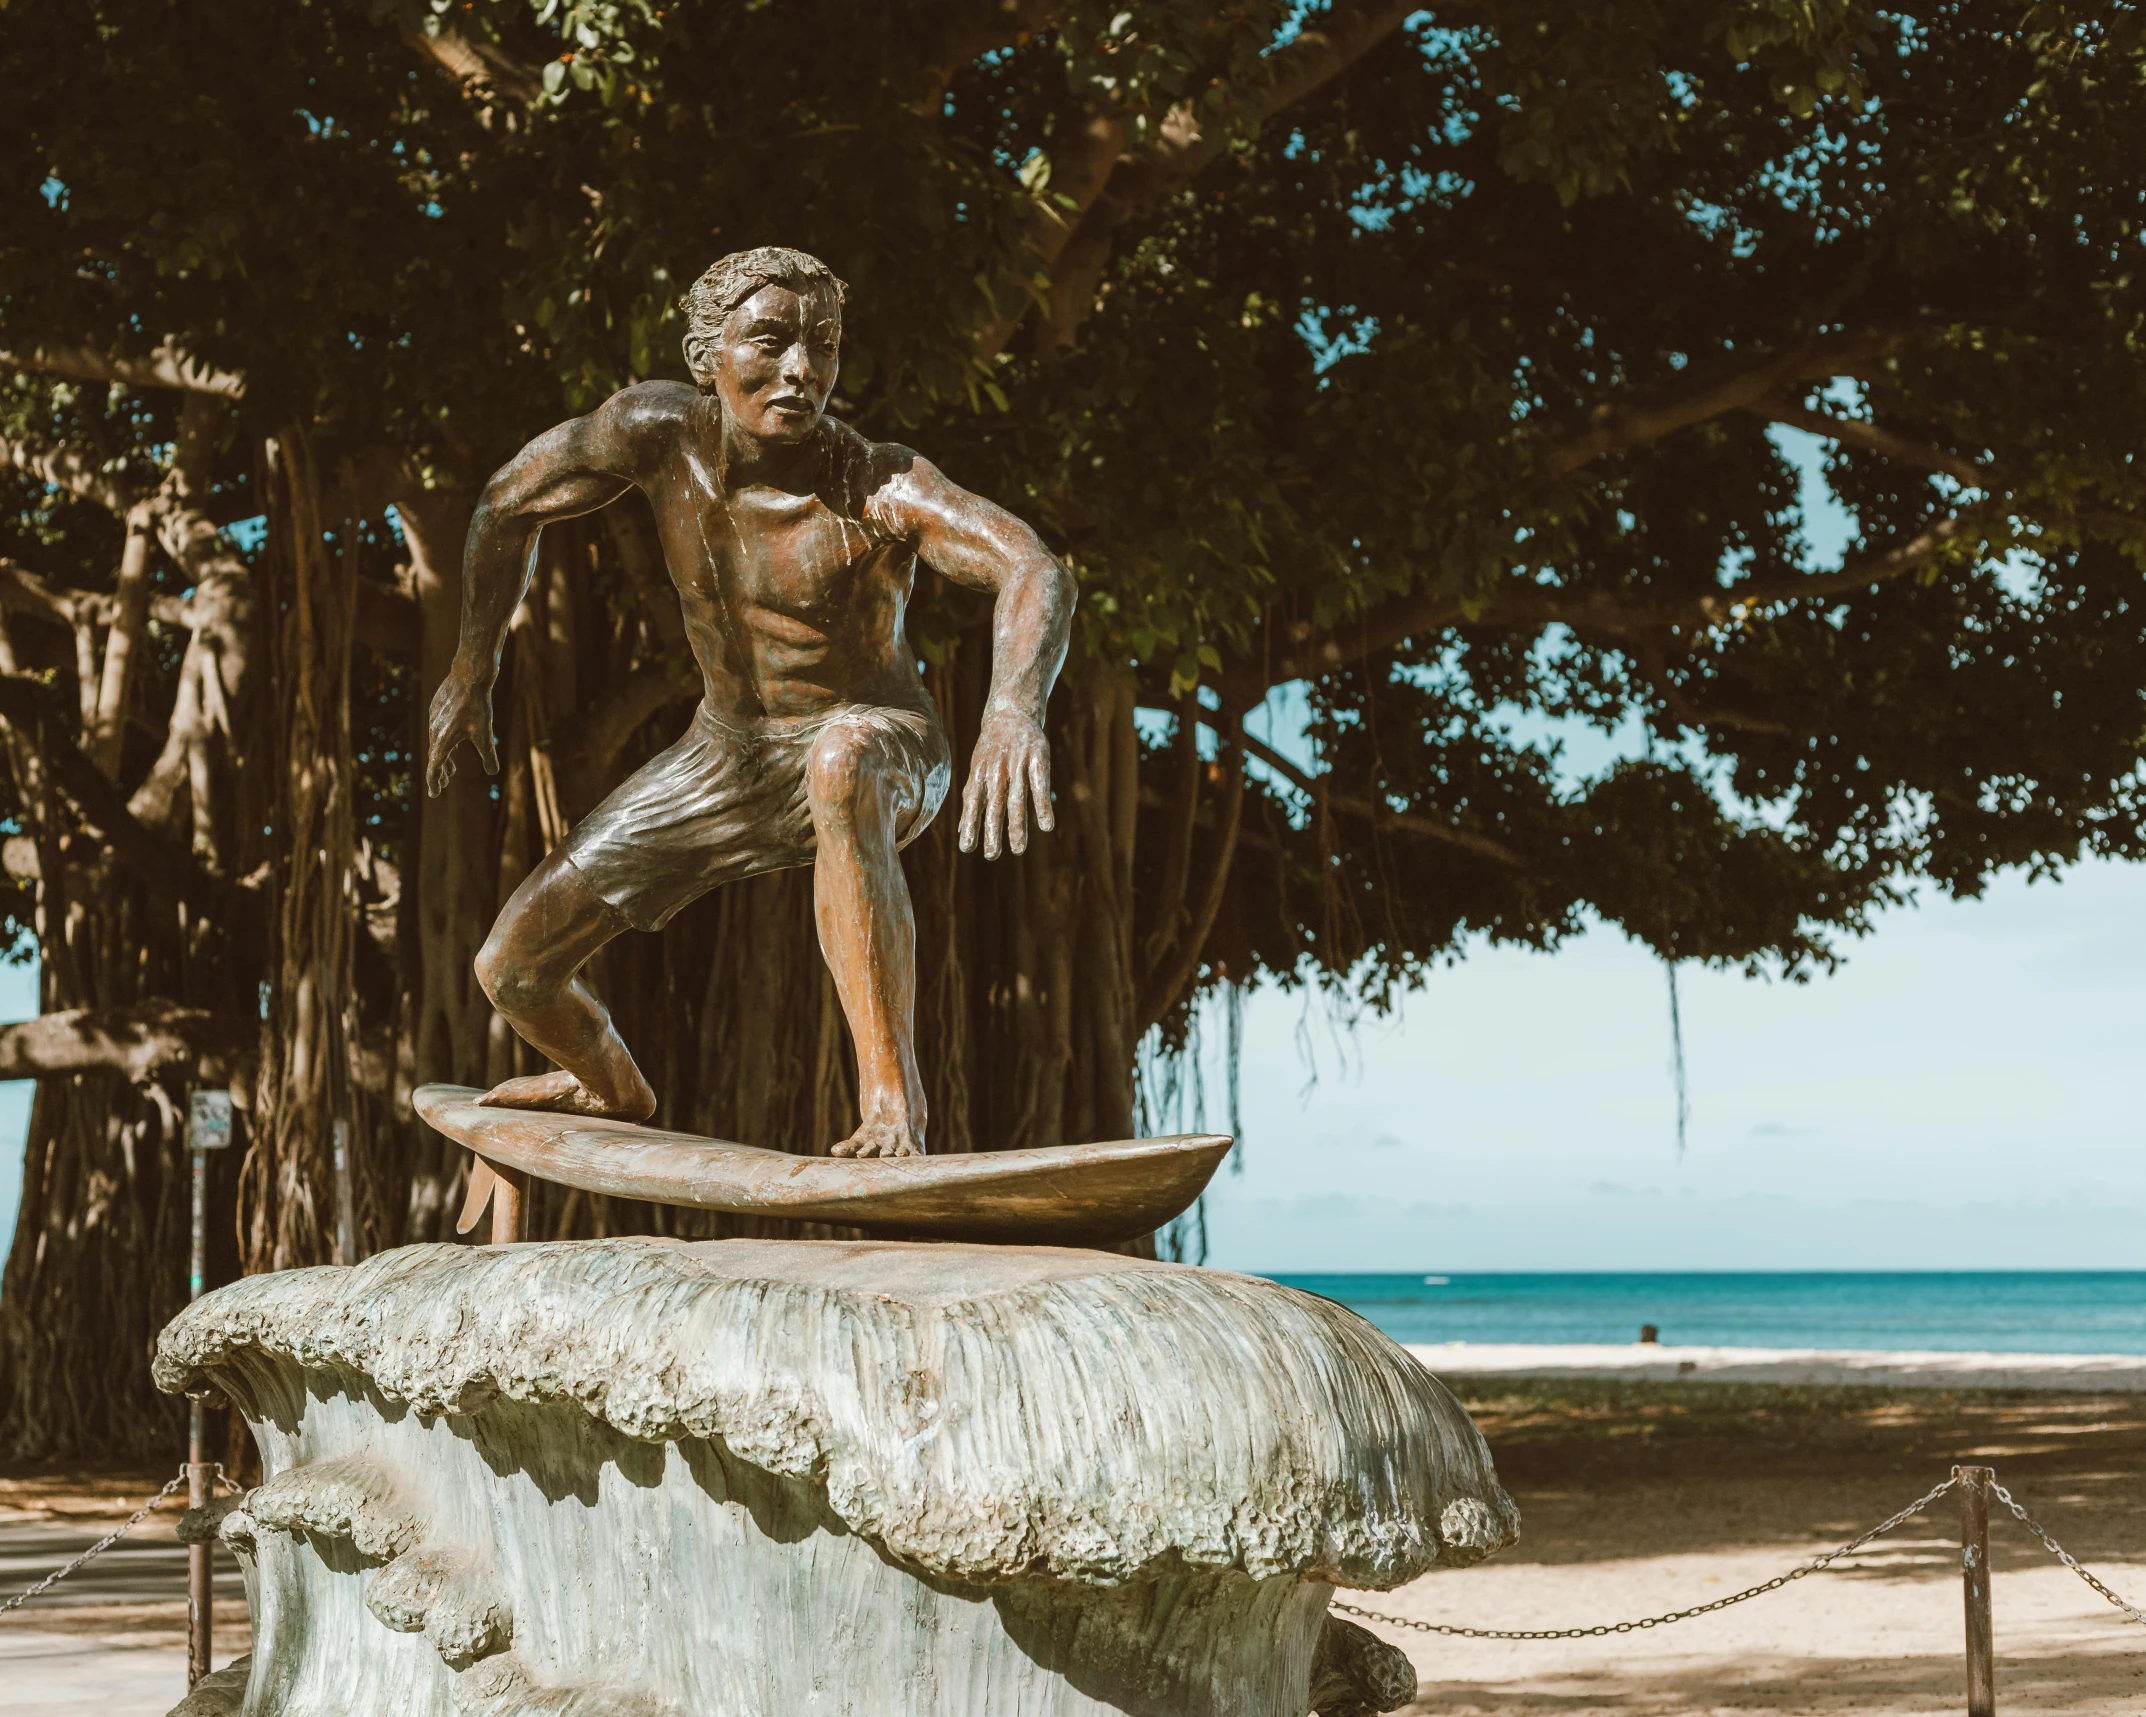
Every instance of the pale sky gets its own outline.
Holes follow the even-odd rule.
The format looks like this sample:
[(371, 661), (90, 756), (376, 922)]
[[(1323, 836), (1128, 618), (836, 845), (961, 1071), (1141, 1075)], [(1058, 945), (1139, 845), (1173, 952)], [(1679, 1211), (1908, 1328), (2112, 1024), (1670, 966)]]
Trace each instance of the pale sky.
[[(1936, 901), (1885, 915), (1835, 974), (1800, 985), (1687, 968), (1679, 975), (1692, 1109), (1685, 1157), (1677, 1157), (1665, 975), (1658, 960), (1617, 932), (1599, 929), (1553, 955), (1490, 949), (1436, 975), (1396, 1022), (1361, 1025), (1346, 1058), (1315, 1010), (1307, 1027), (1320, 1077), (1307, 1090), (1300, 997), (1261, 992), (1248, 1005), (1242, 1064), (1243, 1168), (1218, 1175), (1208, 1203), (1211, 1263), (1254, 1271), (2146, 1268), (2146, 1123), (2138, 1089), (2146, 1027), (2146, 870), (2092, 864), (2053, 884), (2003, 878), (1981, 902)], [(1205, 1033), (1219, 1091), (1220, 1016)]]

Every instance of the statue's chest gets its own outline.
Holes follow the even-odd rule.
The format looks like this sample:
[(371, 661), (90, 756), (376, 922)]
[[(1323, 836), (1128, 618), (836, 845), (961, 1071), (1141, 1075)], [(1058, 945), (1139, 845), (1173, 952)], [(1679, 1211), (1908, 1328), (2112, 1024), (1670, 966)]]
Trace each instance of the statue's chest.
[(801, 614), (846, 605), (878, 545), (860, 523), (839, 513), (815, 495), (797, 496), (765, 492), (749, 492), (732, 497), (727, 507), (719, 574), (727, 594), (750, 605)]

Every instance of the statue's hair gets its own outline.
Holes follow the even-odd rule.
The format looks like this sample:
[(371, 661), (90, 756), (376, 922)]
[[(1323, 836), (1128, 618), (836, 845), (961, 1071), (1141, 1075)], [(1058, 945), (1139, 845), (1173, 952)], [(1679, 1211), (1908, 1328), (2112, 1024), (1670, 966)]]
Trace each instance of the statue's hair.
[(824, 288), (832, 291), (839, 305), (846, 296), (846, 286), (822, 261), (806, 253), (785, 247), (765, 246), (729, 254), (708, 268), (685, 294), (683, 304), (688, 326), (688, 339), (714, 336), (730, 312), (764, 286), (775, 284), (801, 289)]

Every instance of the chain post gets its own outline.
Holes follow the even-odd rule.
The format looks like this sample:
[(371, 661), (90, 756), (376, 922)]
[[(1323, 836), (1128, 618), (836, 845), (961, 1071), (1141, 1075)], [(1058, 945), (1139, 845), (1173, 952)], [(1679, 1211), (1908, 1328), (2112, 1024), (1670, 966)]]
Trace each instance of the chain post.
[[(199, 1299), (204, 1291), (206, 1268), (208, 1151), (229, 1147), (234, 1107), (229, 1091), (196, 1090), (191, 1098), (188, 1131), (192, 1162), (192, 1192), (189, 1303)], [(213, 1644), (213, 1546), (204, 1543), (188, 1545), (188, 1689), (211, 1673)], [(214, 1495), (215, 1465), (206, 1459), (204, 1403), (197, 1397), (189, 1401), (189, 1446), (185, 1472), (190, 1509), (204, 1508)]]
[(1958, 1491), (1964, 1607), (1968, 1717), (1995, 1717), (1993, 1632), (1989, 1535), (1989, 1498), (1995, 1469), (1981, 1466), (1955, 1466), (1952, 1470)]
[[(188, 1546), (188, 1685), (190, 1690), (211, 1671), (213, 1607), (211, 1546), (204, 1543)], [(190, 1300), (198, 1299), (203, 1290), (206, 1259), (206, 1201), (207, 1151), (198, 1147), (192, 1151), (192, 1218)], [(211, 1469), (204, 1459), (204, 1403), (198, 1397), (189, 1401), (189, 1443), (187, 1467), (188, 1508), (199, 1509), (211, 1500)]]

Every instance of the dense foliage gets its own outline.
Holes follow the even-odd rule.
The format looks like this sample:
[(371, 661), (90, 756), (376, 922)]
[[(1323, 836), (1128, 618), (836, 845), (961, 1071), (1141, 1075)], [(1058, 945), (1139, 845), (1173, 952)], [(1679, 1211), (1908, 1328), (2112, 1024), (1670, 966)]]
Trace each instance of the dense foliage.
[[(13, 80), (4, 295), (8, 344), (143, 345), (180, 330), (190, 353), (247, 376), (247, 412), (267, 424), (302, 411), (349, 450), (383, 442), (451, 481), (477, 478), (536, 427), (639, 376), (677, 373), (678, 293), (716, 251), (777, 238), (825, 253), (853, 285), (842, 402), (872, 432), (908, 438), (1035, 517), (1083, 576), (1090, 646), (1132, 661), (1159, 706), (1199, 677), (1235, 712), (1306, 669), (1334, 791), (1495, 840), (1510, 862), (1388, 834), (1418, 863), (1351, 869), (1384, 903), (1371, 940), (1402, 967), (1472, 926), (1540, 938), (1585, 903), (1679, 954), (1804, 956), (1912, 871), (1972, 890), (1992, 866), (2135, 850), (2139, 660), (2127, 518), (2136, 432), (2138, 19), (2122, 6), (1476, 5), (1414, 15), (1188, 3), (1134, 8), (316, 4), (189, 15), (129, 3), (12, 6), (17, 63), (69, 66), (66, 78)], [(1908, 564), (1810, 587), (1800, 487), (1769, 426), (1817, 429), (1867, 557), (1906, 547)], [(1516, 709), (1649, 730), (1648, 753), (1577, 796), (1511, 728)], [(1295, 32), (1369, 33), (1361, 55), (1272, 113)], [(1326, 879), (1284, 819), (1291, 893)], [(1369, 847), (1375, 821), (1342, 813), (1341, 852)], [(1248, 943), (1287, 968), (1299, 941)], [(974, 617), (920, 616), (921, 641)]]

